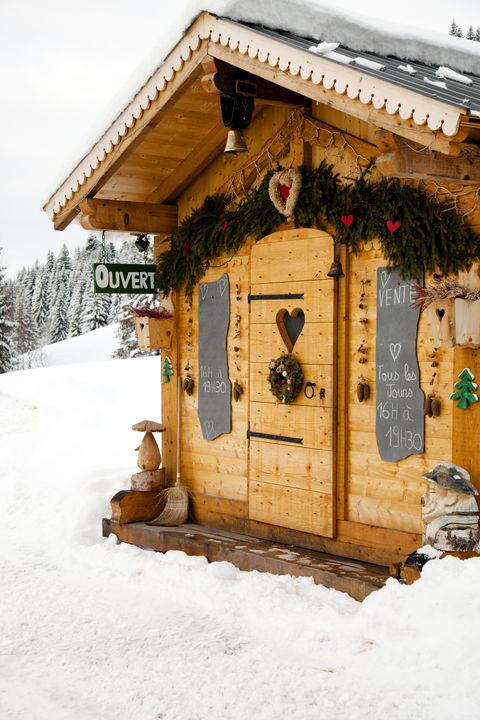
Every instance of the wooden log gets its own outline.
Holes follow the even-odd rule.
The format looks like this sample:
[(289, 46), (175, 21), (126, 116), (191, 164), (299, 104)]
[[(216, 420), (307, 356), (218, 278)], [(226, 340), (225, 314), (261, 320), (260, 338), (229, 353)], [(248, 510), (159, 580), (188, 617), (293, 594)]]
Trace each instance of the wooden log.
[(82, 200), (79, 205), (81, 212), (79, 220), (82, 227), (88, 230), (97, 230), (95, 229), (122, 231), (137, 233), (171, 233), (176, 229), (178, 222), (178, 210), (176, 205), (165, 205), (154, 203), (117, 202), (110, 200), (89, 199)]
[(480, 182), (480, 148), (472, 143), (461, 143), (459, 155), (453, 158), (426, 148), (422, 150), (422, 145), (413, 147), (399, 139), (396, 149), (389, 148), (387, 152), (382, 153), (376, 160), (376, 168), (386, 177), (412, 178), (427, 180), (460, 182), (468, 184)]
[(157, 491), (167, 487), (165, 475), (165, 467), (151, 471), (144, 471), (136, 473), (131, 476), (131, 489), (139, 491)]
[(160, 514), (165, 505), (165, 499), (157, 490), (147, 491), (130, 490), (130, 491), (119, 491), (111, 500), (112, 519), (122, 524), (126, 523), (152, 520)]

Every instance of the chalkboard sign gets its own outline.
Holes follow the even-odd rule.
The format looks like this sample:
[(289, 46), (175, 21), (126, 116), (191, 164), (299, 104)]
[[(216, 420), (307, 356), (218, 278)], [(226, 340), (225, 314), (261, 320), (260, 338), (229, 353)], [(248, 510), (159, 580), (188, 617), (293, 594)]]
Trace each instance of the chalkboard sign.
[(416, 351), (417, 328), (420, 310), (410, 307), (414, 294), (412, 285), (422, 281), (418, 279), (402, 279), (399, 271), (380, 267), (377, 272), (377, 320), (376, 343), (376, 434), (377, 444), (381, 458), (387, 461), (397, 461), (414, 454), (424, 453), (424, 394), (419, 385), (419, 368)]
[(227, 355), (227, 333), (230, 316), (230, 297), (228, 276), (224, 273), (218, 281), (199, 284), (199, 345), (198, 414), (204, 439), (210, 441), (222, 434), (231, 431), (231, 383), (228, 378)]

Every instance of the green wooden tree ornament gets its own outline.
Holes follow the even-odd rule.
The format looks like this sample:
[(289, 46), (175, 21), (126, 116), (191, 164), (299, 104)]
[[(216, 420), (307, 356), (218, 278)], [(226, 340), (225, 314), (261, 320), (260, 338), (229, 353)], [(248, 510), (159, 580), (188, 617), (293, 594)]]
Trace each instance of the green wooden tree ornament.
[(162, 378), (163, 376), (163, 383), (167, 383), (170, 382), (170, 377), (174, 375), (173, 365), (171, 359), (167, 356), (166, 355), (163, 365)]
[(458, 390), (450, 396), (450, 400), (458, 400), (456, 407), (463, 409), (468, 409), (470, 403), (474, 403), (478, 402), (478, 395), (473, 391), (477, 390), (477, 385), (474, 381), (474, 376), (469, 368), (464, 368), (459, 375), (460, 380), (453, 386)]

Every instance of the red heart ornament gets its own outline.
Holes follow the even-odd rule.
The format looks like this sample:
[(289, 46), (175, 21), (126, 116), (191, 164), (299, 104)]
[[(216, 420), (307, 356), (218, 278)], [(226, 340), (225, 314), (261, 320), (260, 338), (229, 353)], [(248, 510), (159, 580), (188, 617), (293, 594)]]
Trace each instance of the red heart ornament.
[(284, 184), (280, 184), (279, 187), (279, 191), (283, 201), (285, 202), (288, 198), (290, 194), (290, 186)]
[(388, 229), (392, 234), (400, 227), (401, 223), (400, 221), (396, 220), (397, 221), (389, 220), (385, 223)]
[(341, 218), (342, 223), (348, 228), (353, 222), (354, 218), (355, 217), (351, 214), (347, 215), (342, 215)]

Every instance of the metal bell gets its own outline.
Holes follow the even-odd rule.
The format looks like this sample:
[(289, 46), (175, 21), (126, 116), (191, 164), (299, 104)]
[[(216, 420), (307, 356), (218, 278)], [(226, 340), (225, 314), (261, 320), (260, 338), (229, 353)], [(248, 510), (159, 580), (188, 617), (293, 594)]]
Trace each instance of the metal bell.
[(242, 131), (237, 129), (229, 129), (228, 131), (226, 144), (225, 147), (224, 152), (236, 155), (243, 153), (247, 153), (248, 149), (244, 139)]
[(342, 266), (340, 261), (336, 261), (334, 260), (327, 275), (327, 277), (332, 277), (336, 278), (345, 277)]
[(340, 243), (335, 243), (334, 250), (334, 259), (332, 263), (328, 273), (327, 272), (327, 277), (338, 278), (345, 277), (340, 259)]

